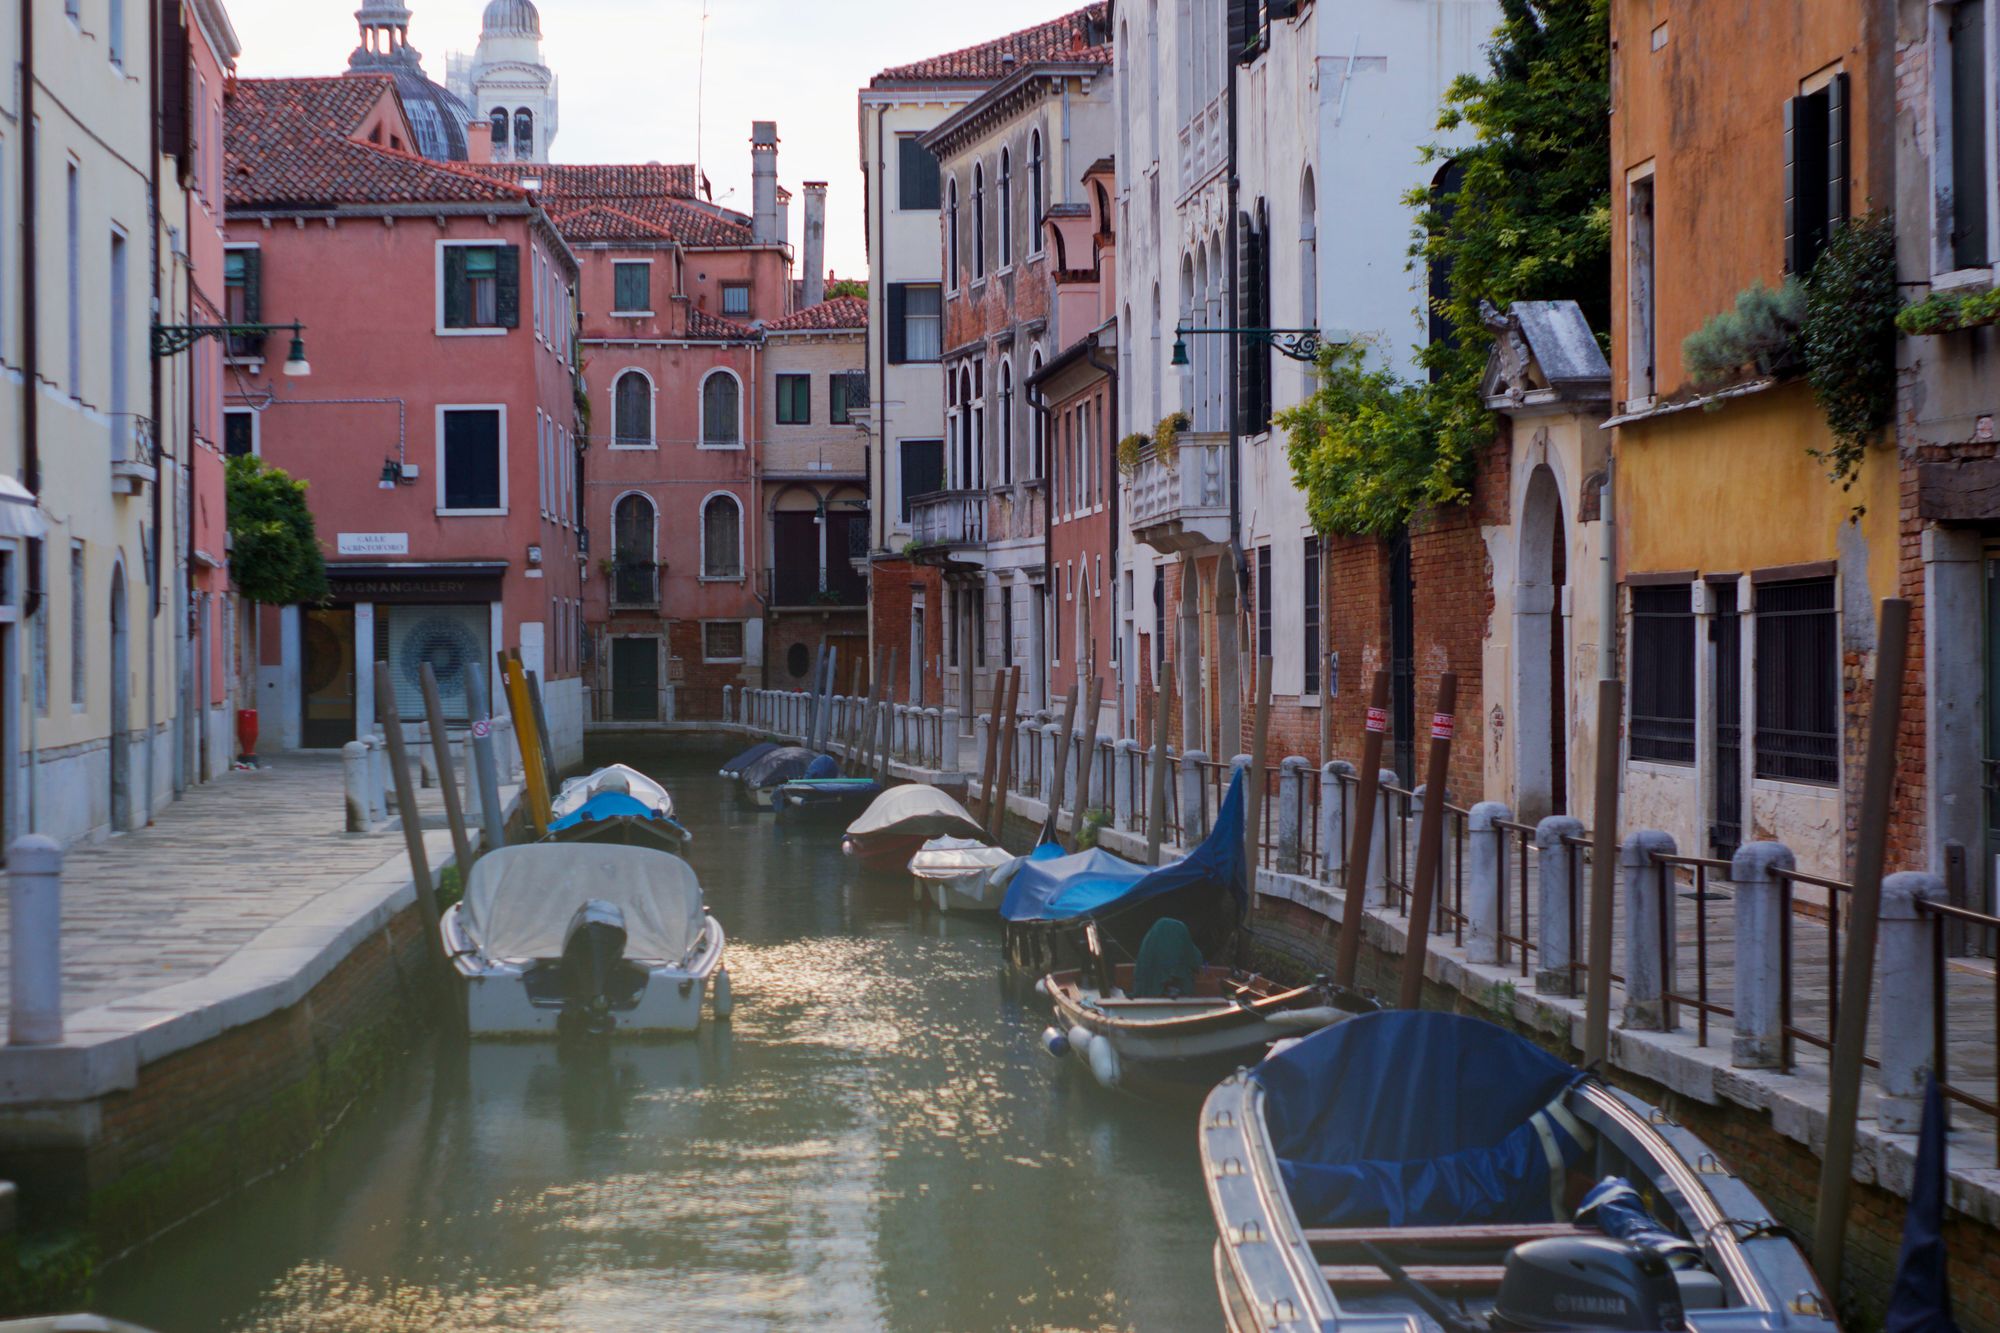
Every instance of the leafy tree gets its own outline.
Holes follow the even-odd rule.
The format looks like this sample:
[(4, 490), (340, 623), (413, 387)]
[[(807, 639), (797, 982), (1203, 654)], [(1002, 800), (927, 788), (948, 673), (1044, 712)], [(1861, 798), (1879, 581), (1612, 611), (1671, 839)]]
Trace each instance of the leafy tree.
[(1479, 315), (1483, 301), (1503, 309), (1515, 299), (1575, 299), (1602, 340), (1609, 324), (1609, 0), (1501, 0), (1502, 20), (1488, 49), (1488, 71), (1458, 76), (1448, 90), (1437, 128), (1473, 132), (1469, 147), (1429, 146), (1425, 162), (1455, 161), (1462, 172), (1456, 188), (1435, 196), (1421, 188), (1405, 197), (1416, 216), (1411, 265), (1449, 274), (1437, 310), (1452, 332), (1416, 352), (1428, 380), (1412, 382), (1369, 362), (1361, 347), (1330, 347), (1321, 354), (1319, 387), (1312, 397), (1276, 417), (1290, 435), (1289, 454), (1316, 528), (1333, 533), (1386, 534), (1420, 509), (1465, 502), (1473, 457), (1493, 436), (1493, 422), (1478, 393), (1493, 337)]
[(306, 497), (307, 484), (251, 455), (229, 458), (226, 469), (228, 523), (232, 540), (231, 577), (244, 597), (259, 603), (280, 605), (320, 600), (329, 592), (324, 562)]

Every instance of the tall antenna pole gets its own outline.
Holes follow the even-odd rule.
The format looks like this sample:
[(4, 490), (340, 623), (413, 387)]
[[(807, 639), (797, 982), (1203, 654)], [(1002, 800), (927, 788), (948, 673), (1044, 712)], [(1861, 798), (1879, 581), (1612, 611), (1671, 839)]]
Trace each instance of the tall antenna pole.
[(705, 50), (706, 28), (709, 15), (709, 0), (702, 0), (702, 5), (698, 43), (697, 98), (697, 137), (695, 158), (696, 172), (694, 190), (701, 192), (704, 179), (702, 166), (703, 158), (702, 128), (705, 73)]

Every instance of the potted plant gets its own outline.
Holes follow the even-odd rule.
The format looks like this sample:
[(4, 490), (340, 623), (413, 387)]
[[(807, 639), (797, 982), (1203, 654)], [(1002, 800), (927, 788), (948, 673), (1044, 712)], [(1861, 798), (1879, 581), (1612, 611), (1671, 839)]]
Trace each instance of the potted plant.
[(1154, 442), (1156, 456), (1168, 466), (1173, 466), (1177, 458), (1179, 437), (1182, 432), (1191, 429), (1191, 420), (1187, 413), (1177, 410), (1162, 418), (1156, 427)]
[(1136, 473), (1142, 451), (1152, 442), (1146, 434), (1134, 432), (1119, 441), (1116, 454), (1117, 464), (1121, 473), (1129, 478)]

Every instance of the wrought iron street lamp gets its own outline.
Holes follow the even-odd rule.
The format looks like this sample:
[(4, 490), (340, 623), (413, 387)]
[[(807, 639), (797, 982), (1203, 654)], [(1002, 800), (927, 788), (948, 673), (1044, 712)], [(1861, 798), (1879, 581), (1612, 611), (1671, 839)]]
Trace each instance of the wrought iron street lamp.
[(1181, 368), (1190, 364), (1184, 339), (1189, 336), (1216, 336), (1239, 335), (1254, 343), (1263, 343), (1291, 359), (1303, 362), (1315, 362), (1322, 343), (1322, 334), (1315, 329), (1235, 328), (1188, 327), (1176, 326), (1170, 364)]
[(152, 355), (158, 359), (169, 358), (187, 350), (203, 338), (263, 338), (288, 329), (291, 337), (287, 358), (283, 364), (283, 373), (289, 377), (306, 377), (311, 373), (302, 338), (302, 323), (293, 322), (289, 324), (223, 324), (153, 325), (152, 330)]

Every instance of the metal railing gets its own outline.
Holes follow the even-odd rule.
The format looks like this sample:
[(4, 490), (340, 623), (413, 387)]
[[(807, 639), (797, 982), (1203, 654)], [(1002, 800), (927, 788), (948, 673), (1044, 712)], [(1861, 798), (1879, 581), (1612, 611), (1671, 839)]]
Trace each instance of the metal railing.
[(918, 496), (910, 501), (910, 525), (914, 544), (920, 547), (979, 545), (985, 543), (987, 496), (984, 490), (946, 490)]
[[(1948, 978), (1950, 970), (1950, 927), (1957, 926), (1968, 936), (1980, 931), (1989, 956), (2000, 947), (2000, 917), (1949, 903), (1920, 900), (1915, 904), (1919, 917), (1928, 917), (1931, 923), (1930, 956), (1933, 1013), (1933, 1042), (1932, 1067), (1942, 1095), (1995, 1120), (1996, 1136), (1996, 1165), (2000, 1165), (2000, 1056), (1996, 1058), (1990, 1099), (1950, 1081)], [(1991, 1038), (2000, 1045), (2000, 967), (1989, 970)]]

